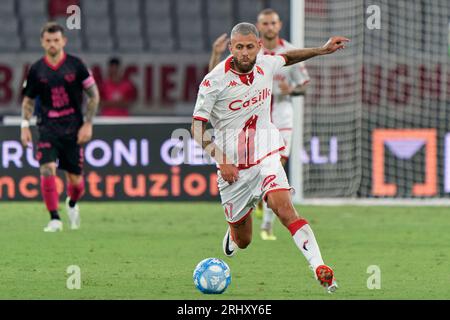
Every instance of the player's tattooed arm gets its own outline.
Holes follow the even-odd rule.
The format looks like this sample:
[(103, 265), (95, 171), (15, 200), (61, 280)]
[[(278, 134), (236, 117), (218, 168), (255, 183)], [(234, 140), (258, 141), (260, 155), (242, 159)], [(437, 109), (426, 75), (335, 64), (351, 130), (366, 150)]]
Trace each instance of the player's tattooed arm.
[(93, 119), (97, 112), (99, 103), (100, 101), (100, 97), (98, 88), (96, 84), (94, 84), (85, 90), (86, 93), (88, 97), (87, 108), (87, 110), (85, 116), (85, 121), (89, 123), (92, 123)]
[(33, 115), (35, 106), (35, 102), (34, 99), (32, 99), (26, 96), (24, 96), (22, 103), (22, 119), (25, 120), (29, 121)]
[(25, 147), (29, 146), (32, 142), (32, 135), (31, 131), (29, 127), (30, 125), (29, 121), (33, 115), (35, 104), (35, 103), (34, 99), (32, 99), (26, 96), (24, 96), (22, 103), (22, 112), (21, 135), (21, 141), (23, 146)]
[(98, 108), (100, 98), (98, 89), (96, 83), (84, 90), (88, 96), (87, 109), (85, 116), (85, 121), (81, 128), (79, 129), (77, 143), (81, 145), (88, 142), (92, 138), (93, 130), (93, 126), (92, 122)]
[(333, 53), (338, 50), (345, 48), (345, 43), (350, 40), (344, 37), (336, 36), (338, 37), (331, 37), (326, 44), (321, 47), (315, 48), (306, 48), (302, 49), (290, 50), (282, 54), (285, 58), (286, 62), (286, 66), (294, 64), (314, 57), (320, 55), (324, 55)]

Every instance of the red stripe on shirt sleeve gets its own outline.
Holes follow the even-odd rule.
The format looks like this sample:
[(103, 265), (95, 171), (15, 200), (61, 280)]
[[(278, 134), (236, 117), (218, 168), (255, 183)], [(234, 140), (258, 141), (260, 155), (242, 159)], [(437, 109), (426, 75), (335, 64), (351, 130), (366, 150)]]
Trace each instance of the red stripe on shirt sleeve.
[(194, 116), (193, 119), (205, 122), (208, 122), (208, 119), (202, 117), (196, 116)]

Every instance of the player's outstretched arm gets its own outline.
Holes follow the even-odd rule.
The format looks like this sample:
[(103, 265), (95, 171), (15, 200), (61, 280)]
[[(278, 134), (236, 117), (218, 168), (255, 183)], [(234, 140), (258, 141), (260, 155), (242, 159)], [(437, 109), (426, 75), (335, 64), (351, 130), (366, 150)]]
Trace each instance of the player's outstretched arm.
[(96, 84), (93, 85), (86, 89), (85, 91), (88, 97), (87, 106), (87, 110), (85, 116), (85, 121), (83, 125), (78, 132), (78, 139), (77, 144), (83, 144), (87, 142), (92, 138), (92, 134), (93, 130), (92, 125), (93, 119), (98, 109), (98, 106), (100, 101), (100, 97), (98, 88)]
[(35, 105), (35, 100), (30, 98), (26, 96), (24, 96), (22, 103), (22, 113), (21, 134), (21, 141), (24, 147), (28, 146), (32, 141), (32, 136), (30, 128), (29, 129), (30, 124), (29, 122), (33, 114)]
[(209, 72), (213, 70), (216, 65), (219, 64), (221, 56), (226, 49), (226, 48), (228, 41), (227, 35), (228, 34), (224, 33), (215, 40), (212, 47), (212, 51), (209, 63), (209, 67), (208, 70)]
[(207, 122), (194, 119), (193, 118), (191, 128), (191, 133), (194, 139), (205, 151), (209, 155), (214, 158), (219, 166), (221, 173), (222, 178), (230, 184), (238, 180), (238, 170), (227, 157), (217, 146), (212, 140), (212, 137), (206, 129)]
[(312, 58), (316, 56), (329, 54), (333, 53), (338, 50), (345, 48), (345, 43), (351, 41), (345, 37), (337, 36), (335, 37), (331, 37), (326, 44), (321, 47), (315, 48), (308, 48), (292, 50), (287, 51), (283, 55), (286, 60), (286, 66), (294, 64)]

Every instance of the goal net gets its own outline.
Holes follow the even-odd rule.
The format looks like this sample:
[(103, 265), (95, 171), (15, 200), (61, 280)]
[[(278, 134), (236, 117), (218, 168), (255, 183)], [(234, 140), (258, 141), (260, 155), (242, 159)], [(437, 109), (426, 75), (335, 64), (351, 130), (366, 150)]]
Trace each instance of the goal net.
[(304, 146), (302, 153), (303, 171), (303, 193), (306, 198), (329, 197), (444, 197), (450, 195), (450, 83), (448, 79), (449, 55), (450, 2), (446, 0), (427, 1), (423, 0), (374, 1), (350, 0), (335, 1), (317, 0), (305, 0), (305, 47), (321, 46), (330, 35), (344, 35), (352, 40), (346, 49), (333, 55), (308, 60), (306, 64), (312, 80), (305, 99), (303, 124)]

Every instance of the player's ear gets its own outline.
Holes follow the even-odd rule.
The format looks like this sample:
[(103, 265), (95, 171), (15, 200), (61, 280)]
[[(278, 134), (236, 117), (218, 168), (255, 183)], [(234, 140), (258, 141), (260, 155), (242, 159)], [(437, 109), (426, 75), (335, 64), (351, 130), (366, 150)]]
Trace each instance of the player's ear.
[(63, 38), (63, 47), (67, 44), (68, 38), (65, 36), (63, 36), (62, 40)]

